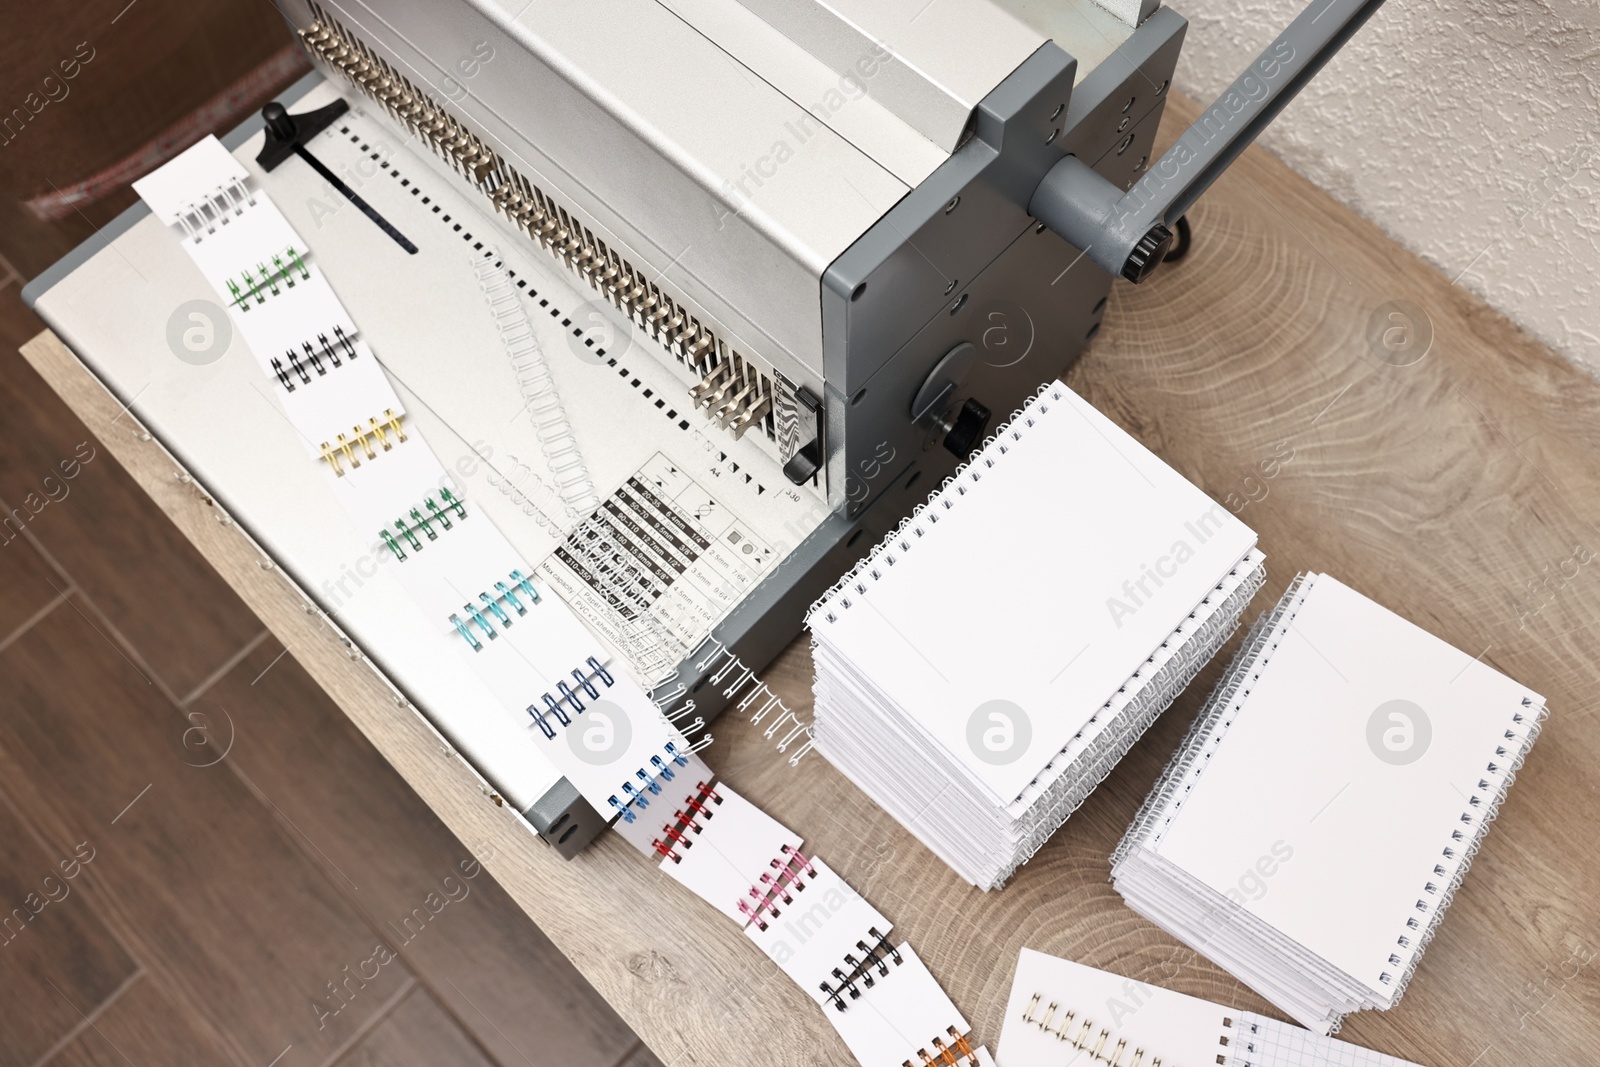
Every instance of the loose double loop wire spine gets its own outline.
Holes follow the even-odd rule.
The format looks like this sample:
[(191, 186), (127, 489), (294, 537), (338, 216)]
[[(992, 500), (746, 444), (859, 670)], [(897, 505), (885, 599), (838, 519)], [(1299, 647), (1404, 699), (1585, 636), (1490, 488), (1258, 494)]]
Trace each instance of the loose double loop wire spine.
[(523, 309), (521, 299), (497, 256), (486, 259), (474, 261), (474, 273), (493, 315), (537, 435), (562, 499), (577, 513), (585, 516), (600, 505), (538, 340)]
[(773, 871), (760, 874), (759, 884), (749, 887), (748, 895), (755, 903), (744, 900), (738, 901), (738, 909), (761, 930), (767, 929), (767, 919), (781, 916), (782, 908), (792, 904), (795, 896), (805, 891), (807, 885), (802, 876), (815, 878), (816, 873), (811, 861), (800, 852), (785, 845), (782, 850), (782, 858), (774, 858), (768, 862)]
[(703, 832), (705, 824), (715, 817), (716, 807), (721, 805), (723, 799), (708, 782), (696, 782), (695, 791), (686, 796), (684, 808), (674, 812), (674, 820), (663, 825), (662, 837), (651, 841), (655, 851), (675, 863), (681, 863), (683, 852), (694, 846), (694, 838)]
[(823, 980), (818, 986), (831, 1001), (836, 1010), (843, 1011), (847, 1010), (846, 995), (852, 1001), (861, 998), (863, 988), (871, 989), (878, 978), (887, 976), (891, 963), (896, 966), (904, 962), (900, 952), (889, 944), (887, 935), (874, 927), (870, 927), (865, 938), (857, 941), (856, 946), (860, 954), (846, 953), (840, 965), (832, 969), (833, 981)]
[(320, 377), (328, 373), (325, 362), (336, 368), (343, 365), (344, 360), (354, 360), (358, 354), (351, 339), (344, 331), (342, 326), (334, 326), (332, 340), (324, 333), (318, 332), (315, 345), (310, 341), (301, 342), (302, 354), (291, 347), (284, 353), (289, 366), (275, 357), (270, 359), (274, 373), (287, 392), (295, 392), (297, 377), (301, 384), (310, 384), (312, 370)]
[(768, 739), (778, 738), (775, 747), (780, 754), (787, 752), (791, 745), (803, 738), (803, 742), (788, 760), (790, 766), (796, 766), (813, 747), (813, 723), (802, 720), (788, 706), (732, 649), (713, 636), (708, 636), (702, 646), (707, 653), (695, 663), (696, 670), (707, 670), (716, 664), (715, 672), (707, 676), (711, 685), (721, 686), (728, 680), (722, 694), (731, 701), (744, 692), (737, 705), (737, 710), (743, 712), (754, 708), (749, 721), (759, 726), (771, 713), (776, 712), (762, 735)]
[[(399, 562), (408, 560), (405, 544), (414, 552), (420, 551), (426, 543), (438, 540), (441, 531), (435, 529), (436, 524), (443, 532), (455, 528), (451, 518), (452, 512), (458, 521), (467, 519), (466, 505), (447, 488), (441, 488), (438, 495), (443, 502), (442, 506), (431, 496), (426, 498), (420, 506), (409, 509), (408, 515), (395, 520), (392, 526), (399, 535), (399, 539), (388, 529), (379, 530), (380, 536), (386, 546)], [(509, 597), (515, 602), (514, 596), (506, 583), (497, 583), (496, 591), (501, 598)], [(528, 584), (525, 589), (537, 601), (537, 595)], [(523, 613), (520, 603), (515, 603), (519, 615)], [(482, 596), (492, 604), (492, 598), (486, 593)], [(418, 537), (419, 532), (427, 541)]]
[[(485, 591), (479, 594), (478, 603), (468, 602), (462, 606), (467, 618), (453, 612), (448, 619), (474, 652), (482, 650), (484, 643), (474, 634), (468, 623), (475, 625), (488, 642), (498, 638), (498, 630), (491, 616), (498, 621), (500, 627), (509, 628), (514, 620), (504, 607), (509, 606), (518, 617), (526, 615), (528, 609), (517, 595), (519, 590), (533, 604), (540, 602), (540, 596), (530, 580), (518, 570), (511, 570), (508, 581), (495, 581), (493, 592)], [(606, 685), (612, 684), (607, 674)], [(592, 656), (589, 663), (594, 664)]]
[(255, 204), (254, 196), (242, 179), (236, 178), (219, 186), (207, 195), (183, 206), (178, 213), (177, 222), (184, 232), (184, 237), (198, 244), (246, 208)]

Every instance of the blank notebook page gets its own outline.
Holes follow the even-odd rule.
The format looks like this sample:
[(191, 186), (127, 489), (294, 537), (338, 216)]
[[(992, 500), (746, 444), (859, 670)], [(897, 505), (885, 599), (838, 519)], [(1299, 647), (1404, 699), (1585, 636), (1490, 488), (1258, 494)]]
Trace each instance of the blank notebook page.
[[(1010, 803), (1254, 544), (1254, 533), (1066, 387), (1056, 382), (926, 506), (835, 598), (831, 622), (814, 621), (890, 699), (916, 716), (966, 772), (1001, 804)], [(1015, 761), (997, 766), (976, 759), (967, 737), (978, 706), (996, 699), (1020, 705), (1031, 725), (1031, 740)]]
[[(1409, 918), (1427, 918), (1416, 909), (1428, 883), (1448, 882), (1434, 871), (1461, 820), (1524, 698), (1542, 701), (1522, 686), (1328, 577), (1318, 575), (1299, 612), (1158, 844), (1158, 852), (1221, 894), (1232, 892), (1245, 909), (1382, 996), (1394, 991), (1379, 978), (1386, 973), (1398, 978), (1420, 939), (1412, 932), (1410, 950), (1396, 946)], [(1371, 744), (1368, 736), (1381, 705), (1406, 700), (1421, 708), (1432, 733), (1424, 740), (1419, 716), (1402, 708), (1414, 728), (1408, 736), (1403, 722), (1380, 713)], [(1390, 745), (1422, 754), (1410, 763), (1398, 761)]]

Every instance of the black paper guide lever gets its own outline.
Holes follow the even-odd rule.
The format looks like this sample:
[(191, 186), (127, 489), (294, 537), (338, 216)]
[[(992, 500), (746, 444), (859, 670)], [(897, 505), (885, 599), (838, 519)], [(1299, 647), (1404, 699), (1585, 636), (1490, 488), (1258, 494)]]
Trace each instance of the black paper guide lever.
[(265, 124), (265, 144), (255, 160), (263, 169), (270, 172), (292, 155), (297, 155), (387, 234), (409, 254), (416, 254), (418, 248), (371, 206), (305, 148), (305, 142), (326, 129), (338, 118), (348, 111), (348, 104), (342, 99), (322, 108), (297, 115), (291, 114), (277, 101), (270, 102), (261, 109)]

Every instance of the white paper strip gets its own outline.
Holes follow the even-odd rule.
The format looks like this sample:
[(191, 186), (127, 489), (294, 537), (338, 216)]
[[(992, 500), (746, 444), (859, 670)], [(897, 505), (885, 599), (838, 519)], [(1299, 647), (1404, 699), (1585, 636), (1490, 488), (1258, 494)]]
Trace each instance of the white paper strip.
[(842, 1012), (831, 1005), (823, 1011), (863, 1067), (902, 1067), (906, 1063), (939, 1062), (936, 1040), (949, 1050), (954, 1048), (958, 1039), (970, 1033), (970, 1027), (908, 944), (899, 946), (900, 964), (891, 966), (887, 975), (876, 979), (872, 988), (861, 987), (859, 998), (845, 998)]
[(800, 847), (803, 840), (722, 783), (718, 784), (703, 817), (697, 818), (661, 863), (662, 870), (742, 927), (749, 921), (740, 908), (741, 903), (753, 907), (760, 902), (750, 891), (762, 887), (761, 875), (776, 875)]
[(746, 929), (746, 935), (818, 1004), (832, 1007), (831, 997), (821, 986), (826, 981), (832, 989), (842, 985), (836, 969), (848, 971), (861, 964), (890, 932), (893, 925), (822, 861), (812, 858), (808, 868), (813, 873), (801, 872), (783, 895), (770, 902)]

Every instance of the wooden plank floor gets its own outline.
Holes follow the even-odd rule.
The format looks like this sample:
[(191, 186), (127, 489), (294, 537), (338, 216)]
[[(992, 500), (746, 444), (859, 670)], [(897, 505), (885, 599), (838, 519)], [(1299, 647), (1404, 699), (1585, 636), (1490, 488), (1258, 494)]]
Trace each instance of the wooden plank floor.
[[(13, 516), (0, 537), (0, 894), (0, 1067), (179, 1064), (524, 1067), (648, 1067), (659, 1062), (303, 671), (148, 497), (24, 361), (0, 359), (0, 516)], [(22, 307), (16, 280), (0, 285), (0, 343), (11, 352), (43, 325)]]
[[(1266, 154), (1251, 149), (1193, 210), (1197, 244), (1191, 258), (1137, 288), (1118, 285), (1103, 333), (1068, 382), (1260, 532), (1272, 578), (1258, 611), (1301, 569), (1326, 570), (1549, 697), (1550, 721), (1401, 1005), (1351, 1018), (1345, 1036), (1434, 1067), (1537, 1067), (1600, 1062), (1600, 848), (1593, 829), (1600, 821), (1600, 666), (1593, 655), (1600, 610), (1600, 384), (1549, 353)], [(430, 864), (373, 889), (405, 835), (346, 796), (333, 770), (355, 733), (308, 754), (302, 713), (336, 735), (334, 714), (283, 710), (283, 694), (253, 705), (249, 690), (279, 684), (289, 656), (250, 686), (276, 650), (263, 643), (193, 699), (141, 696), (123, 655), (201, 686), (249, 643), (193, 655), (182, 613), (142, 620), (152, 651), (126, 651), (95, 587), (54, 592), (33, 581), (0, 618), (40, 619), (3, 654), (28, 653), (15, 690), (32, 694), (112, 692), (139, 723), (219, 706), (241, 722), (233, 786), (184, 784), (174, 768), (113, 766), (86, 712), (54, 703), (0, 732), (0, 784), (48, 858), (92, 833), (108, 843), (77, 883), (94, 913), (50, 934), (103, 962), (64, 976), (81, 1003), (109, 987), (192, 1008), (193, 1040), (263, 1064), (274, 1054), (259, 1023), (220, 1024), (195, 976), (218, 974), (218, 996), (231, 995), (225, 960), (163, 961), (167, 937), (142, 929), (117, 892), (149, 876), (165, 841), (140, 821), (125, 848), (105, 821), (147, 780), (199, 804), (237, 804), (239, 825), (296, 845), (311, 872), (270, 872), (272, 884), (304, 883), (307, 918), (337, 947), (349, 929), (384, 922), (464, 848), (446, 838)], [(28, 347), (29, 357), (257, 612), (356, 725), (604, 997), (672, 1065), (849, 1062), (806, 996), (767, 968), (745, 939), (611, 834), (569, 864), (532, 839), (388, 696), (195, 492), (175, 484), (171, 460), (115, 423), (119, 407), (48, 337)], [(725, 717), (707, 757), (731, 784), (782, 818), (897, 924), (992, 1049), (1019, 947), (1034, 947), (1247, 1008), (1271, 1011), (1261, 999), (1130, 912), (1109, 887), (1107, 857), (1223, 665), (1213, 664), (1009, 887), (987, 895), (966, 887), (828, 765), (813, 756), (792, 770), (750, 724)], [(351, 1000), (347, 1043), (449, 1056), (450, 1036), (414, 1037), (442, 1014), (488, 1055), (495, 1050), (459, 1006), (479, 1002), (481, 987), (428, 981), (423, 972), (454, 959), (423, 939), (401, 961), (412, 981)], [(272, 902), (238, 904), (240, 946), (269, 974), (322, 974), (326, 945), (285, 946), (264, 960)], [(1426, 356), (1411, 362), (1369, 338), (1369, 323), (1393, 327), (1383, 304), (1412, 303), (1410, 328), (1432, 331)], [(99, 778), (53, 806), (18, 795), (11, 783), (53, 767), (89, 768)], [(800, 640), (768, 671), (770, 683), (804, 712), (810, 685), (809, 651)], [(148, 892), (183, 931), (216, 927), (176, 913), (187, 885)], [(125, 575), (115, 561), (85, 570), (84, 582), (184, 582)], [(265, 829), (235, 796), (239, 788), (278, 807)], [(74, 641), (76, 680), (38, 677), (67, 660), (58, 643)], [(160, 534), (108, 533), (129, 554)], [(123, 819), (163, 817), (153, 791)], [(1175, 98), (1167, 132), (1197, 109)], [(118, 643), (93, 650), (88, 620)], [(49, 564), (5, 560), (1, 577)], [(43, 467), (4, 473), (16, 485), (41, 476)], [(303, 725), (267, 738), (274, 715)], [(156, 758), (149, 741), (126, 747), (143, 762)], [(73, 522), (70, 497), (52, 518)], [(315, 1020), (280, 1021), (303, 1035)]]

